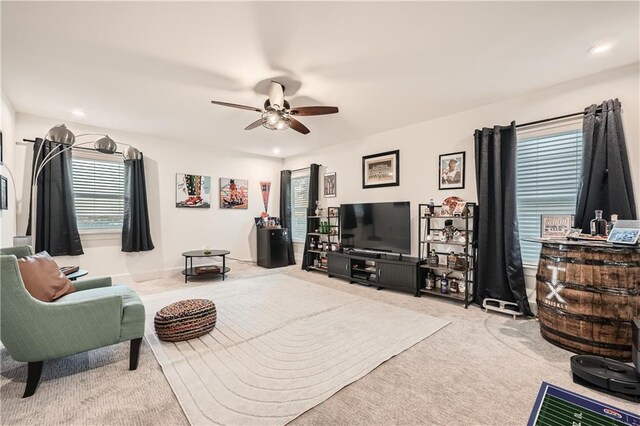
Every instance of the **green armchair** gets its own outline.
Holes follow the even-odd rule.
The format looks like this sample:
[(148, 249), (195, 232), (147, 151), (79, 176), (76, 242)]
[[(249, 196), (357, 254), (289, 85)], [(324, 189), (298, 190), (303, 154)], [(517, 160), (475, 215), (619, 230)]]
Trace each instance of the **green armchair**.
[(54, 359), (130, 340), (130, 371), (137, 368), (140, 344), (144, 333), (145, 312), (143, 303), (134, 291), (123, 285), (111, 286), (111, 277), (86, 279), (73, 282), (76, 291), (50, 303), (40, 302), (28, 293), (21, 278), (17, 258), (32, 254), (31, 246), (0, 248), (0, 339), (14, 360), (28, 363), (27, 382), (23, 398), (34, 394), (39, 383), (44, 361)]

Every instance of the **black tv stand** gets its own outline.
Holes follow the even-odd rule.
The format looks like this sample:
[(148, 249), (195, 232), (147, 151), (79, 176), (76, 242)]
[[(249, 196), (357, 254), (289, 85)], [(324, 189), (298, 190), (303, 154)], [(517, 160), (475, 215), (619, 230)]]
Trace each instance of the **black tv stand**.
[(347, 254), (355, 256), (374, 258), (380, 258), (382, 253), (380, 252), (363, 249), (359, 249), (351, 248), (344, 252)]
[(347, 250), (343, 253), (333, 252), (328, 253), (328, 277), (336, 277), (367, 286), (374, 286), (379, 289), (385, 288), (408, 292), (417, 297), (419, 293), (419, 267), (421, 263), (417, 258), (398, 254), (352, 250)]

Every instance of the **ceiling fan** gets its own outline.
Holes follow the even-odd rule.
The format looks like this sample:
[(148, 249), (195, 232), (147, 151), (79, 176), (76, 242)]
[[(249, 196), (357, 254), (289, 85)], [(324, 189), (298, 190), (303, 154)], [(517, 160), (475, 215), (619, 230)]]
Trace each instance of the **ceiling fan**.
[(210, 101), (214, 104), (241, 109), (253, 111), (261, 113), (261, 118), (248, 125), (244, 130), (250, 130), (262, 126), (270, 130), (283, 130), (290, 128), (303, 134), (307, 134), (311, 131), (293, 116), (307, 116), (322, 115), (338, 113), (338, 108), (333, 106), (310, 106), (296, 107), (292, 108), (284, 98), (284, 86), (276, 81), (271, 81), (269, 93), (269, 98), (265, 101), (263, 109), (242, 105), (218, 101)]

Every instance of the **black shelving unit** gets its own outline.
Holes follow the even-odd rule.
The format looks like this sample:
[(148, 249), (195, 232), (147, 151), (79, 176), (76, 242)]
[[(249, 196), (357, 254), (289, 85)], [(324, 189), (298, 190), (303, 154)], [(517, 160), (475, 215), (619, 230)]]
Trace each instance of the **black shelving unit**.
[[(330, 207), (325, 210), (328, 214), (331, 209), (331, 215), (313, 215), (307, 217), (307, 230), (308, 230), (306, 238), (308, 243), (315, 242), (315, 248), (308, 250), (306, 255), (308, 256), (307, 263), (308, 265), (307, 270), (318, 271), (328, 273), (328, 262), (327, 253), (331, 251), (332, 244), (338, 244), (340, 241), (340, 216), (338, 207)], [(326, 224), (326, 230), (329, 232), (322, 232), (322, 223)], [(320, 264), (316, 266), (316, 260)], [(324, 247), (326, 242), (327, 248)]]
[[(474, 203), (466, 203), (466, 209), (462, 215), (445, 215), (439, 214), (443, 206), (439, 205), (434, 206), (434, 214), (429, 214), (429, 204), (419, 204), (418, 251), (421, 272), (419, 276), (419, 293), (463, 302), (465, 309), (472, 303), (474, 283), (476, 276), (475, 272), (477, 245), (476, 233), (473, 224), (478, 212), (478, 205)], [(441, 241), (434, 238), (435, 231), (440, 231), (444, 228), (446, 219), (452, 219), (455, 227), (460, 231), (464, 232), (465, 241)], [(444, 273), (448, 279), (454, 278), (459, 280), (459, 291), (455, 293), (441, 293), (440, 278)], [(464, 268), (456, 269), (449, 268), (446, 263), (446, 257), (452, 251), (458, 255), (462, 255), (466, 260)], [(434, 290), (426, 290), (425, 280), (431, 271), (436, 276)], [(432, 248), (440, 258), (439, 265), (430, 265), (429, 258)], [(450, 248), (449, 252), (443, 251), (446, 246)], [(431, 239), (426, 238), (431, 235)]]

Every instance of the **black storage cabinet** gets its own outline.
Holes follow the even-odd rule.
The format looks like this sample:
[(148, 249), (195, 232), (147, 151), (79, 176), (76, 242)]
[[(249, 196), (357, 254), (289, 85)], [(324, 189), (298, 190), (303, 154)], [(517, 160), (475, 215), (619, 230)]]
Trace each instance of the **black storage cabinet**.
[(257, 234), (257, 245), (258, 265), (267, 268), (275, 268), (287, 266), (288, 262), (287, 244), (289, 237), (289, 232), (288, 228), (259, 228)]

